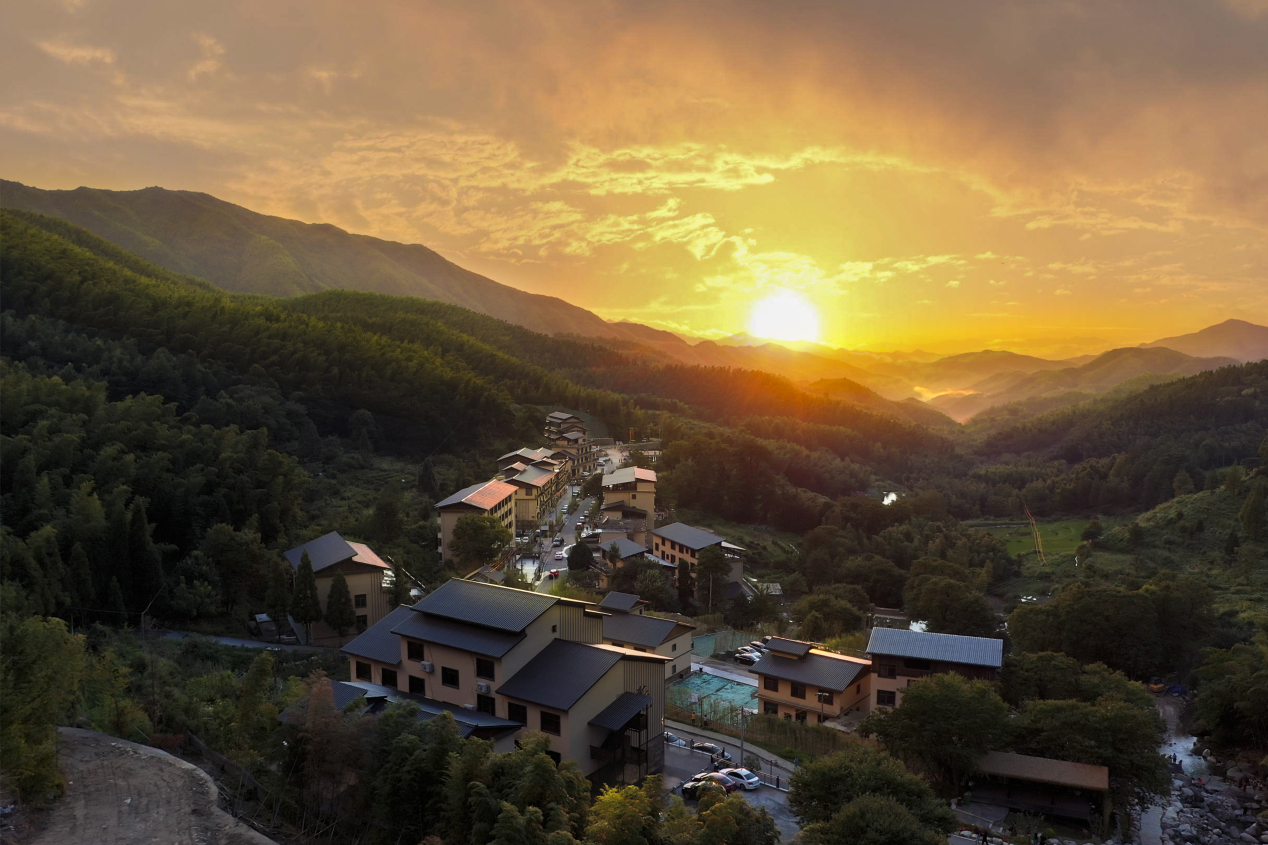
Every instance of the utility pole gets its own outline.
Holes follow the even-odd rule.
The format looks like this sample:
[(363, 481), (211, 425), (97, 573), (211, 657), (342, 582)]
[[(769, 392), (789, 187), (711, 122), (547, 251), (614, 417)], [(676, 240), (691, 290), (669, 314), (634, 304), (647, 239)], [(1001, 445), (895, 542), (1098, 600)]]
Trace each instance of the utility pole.
[(746, 717), (747, 713), (744, 707), (740, 705), (739, 710), (740, 732), (740, 740), (738, 768), (746, 768), (745, 757), (745, 739)]

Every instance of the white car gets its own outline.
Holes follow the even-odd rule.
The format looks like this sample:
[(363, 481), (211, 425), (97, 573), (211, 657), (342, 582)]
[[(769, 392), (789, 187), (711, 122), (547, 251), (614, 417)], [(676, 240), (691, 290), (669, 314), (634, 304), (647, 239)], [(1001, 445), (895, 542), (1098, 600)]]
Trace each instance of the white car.
[(688, 742), (667, 731), (663, 733), (666, 744), (681, 747), (688, 747)]
[(743, 768), (728, 768), (720, 770), (720, 773), (725, 775), (738, 783), (746, 790), (752, 790), (756, 789), (762, 785), (761, 780), (754, 774), (748, 770)]

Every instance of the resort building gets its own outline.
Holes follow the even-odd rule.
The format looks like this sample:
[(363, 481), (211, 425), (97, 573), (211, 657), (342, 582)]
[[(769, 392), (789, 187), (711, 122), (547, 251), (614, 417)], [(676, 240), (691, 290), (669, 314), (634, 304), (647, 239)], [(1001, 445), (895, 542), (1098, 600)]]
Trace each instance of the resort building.
[[(685, 561), (693, 572), (698, 562), (700, 552), (711, 546), (720, 546), (731, 565), (728, 583), (743, 584), (743, 564), (740, 555), (746, 550), (708, 531), (680, 523), (674, 523), (651, 530), (650, 550), (654, 556), (670, 564), (677, 565)], [(701, 595), (697, 583), (697, 596)]]
[[(357, 631), (363, 631), (388, 615), (388, 598), (395, 584), (393, 568), (364, 544), (346, 541), (335, 531), (296, 547), (283, 554), (293, 571), (298, 570), (303, 553), (307, 551), (315, 576), (321, 607), (326, 609), (333, 576), (340, 571), (344, 576), (353, 599)], [(338, 634), (323, 621), (311, 625), (313, 642), (335, 641)]]
[(492, 480), (472, 485), (457, 492), (436, 504), (440, 526), (438, 537), (438, 550), (443, 561), (454, 558), (450, 550), (454, 526), (461, 517), (468, 514), (479, 516), (492, 515), (509, 530), (514, 531), (515, 519), (514, 499), (519, 487), (502, 481)]
[(810, 643), (774, 637), (765, 643), (769, 651), (749, 670), (759, 677), (757, 696), (762, 713), (800, 721), (823, 722), (841, 717), (850, 712), (869, 712), (870, 706), (871, 662), (815, 648)]
[(690, 670), (692, 645), (691, 640), (695, 626), (674, 620), (645, 615), (648, 604), (637, 595), (612, 591), (597, 606), (608, 615), (603, 618), (603, 640), (609, 644), (642, 652), (650, 652), (669, 658), (665, 668), (666, 680), (681, 672)]
[(968, 678), (995, 681), (1002, 665), (1003, 640), (876, 627), (872, 630), (866, 651), (872, 662), (872, 708), (879, 706), (892, 707), (901, 705), (903, 691), (913, 681), (936, 673), (955, 672)]

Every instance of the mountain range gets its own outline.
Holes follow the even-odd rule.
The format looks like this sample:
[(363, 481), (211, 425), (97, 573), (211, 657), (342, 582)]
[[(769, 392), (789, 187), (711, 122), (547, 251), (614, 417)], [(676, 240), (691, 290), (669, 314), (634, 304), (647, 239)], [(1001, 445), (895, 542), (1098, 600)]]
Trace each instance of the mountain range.
[(948, 424), (943, 412), (961, 422), (981, 410), (1022, 399), (1070, 392), (1101, 393), (1126, 381), (1148, 375), (1188, 374), (1237, 362), (1268, 358), (1268, 328), (1235, 319), (1189, 334), (1091, 356), (1055, 361), (993, 349), (944, 357), (923, 351), (876, 353), (805, 342), (778, 344), (743, 335), (701, 341), (632, 322), (611, 322), (562, 299), (518, 290), (456, 265), (429, 248), (353, 234), (329, 224), (313, 224), (260, 214), (207, 194), (154, 187), (133, 192), (82, 188), (66, 191), (47, 191), (0, 179), (0, 205), (67, 220), (167, 270), (202, 279), (231, 292), (287, 297), (329, 289), (345, 289), (424, 298), (459, 306), (546, 334), (576, 334), (660, 362), (760, 370), (781, 375), (810, 390), (929, 425)]

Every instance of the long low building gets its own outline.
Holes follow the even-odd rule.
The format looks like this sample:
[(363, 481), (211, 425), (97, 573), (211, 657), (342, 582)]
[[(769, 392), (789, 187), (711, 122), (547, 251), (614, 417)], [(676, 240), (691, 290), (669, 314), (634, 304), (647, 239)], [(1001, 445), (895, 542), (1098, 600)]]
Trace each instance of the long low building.
[(471, 710), (549, 735), (554, 760), (572, 760), (597, 783), (632, 783), (663, 768), (666, 656), (605, 643), (603, 627), (607, 614), (594, 604), (454, 578), (411, 607), (401, 607), (342, 649), (349, 658), (354, 681), (381, 685), (443, 704)]
[(761, 712), (798, 721), (812, 721), (819, 723), (838, 718), (852, 711), (868, 712), (871, 692), (871, 662), (815, 648), (811, 643), (774, 637), (765, 643), (769, 651), (749, 670), (760, 678), (757, 695)]

